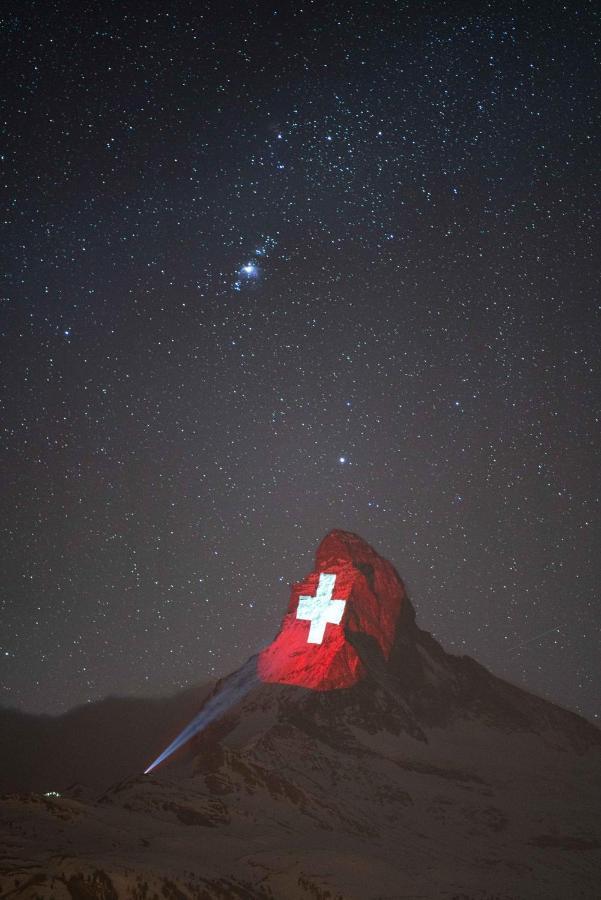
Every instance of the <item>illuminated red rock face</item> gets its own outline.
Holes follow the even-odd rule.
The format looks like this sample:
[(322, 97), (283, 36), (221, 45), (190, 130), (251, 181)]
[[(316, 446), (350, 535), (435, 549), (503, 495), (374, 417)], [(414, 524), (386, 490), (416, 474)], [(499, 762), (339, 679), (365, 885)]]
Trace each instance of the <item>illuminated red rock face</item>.
[(391, 564), (376, 553), (368, 544), (355, 534), (334, 530), (325, 537), (317, 550), (315, 570), (301, 582), (293, 585), (289, 607), (276, 638), (258, 657), (258, 672), (263, 681), (291, 684), (322, 691), (350, 687), (364, 675), (363, 665), (349, 638), (354, 631), (373, 636), (388, 660), (394, 639), (396, 625), (406, 593), (402, 582)]

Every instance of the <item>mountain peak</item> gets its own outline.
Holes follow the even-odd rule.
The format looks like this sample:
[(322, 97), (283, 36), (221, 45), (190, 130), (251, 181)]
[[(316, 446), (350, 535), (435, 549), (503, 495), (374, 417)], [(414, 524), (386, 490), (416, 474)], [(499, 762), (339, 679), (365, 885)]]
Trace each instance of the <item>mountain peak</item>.
[(267, 720), (293, 722), (309, 731), (320, 721), (323, 734), (339, 735), (344, 744), (352, 740), (349, 726), (370, 730), (385, 728), (394, 735), (403, 733), (426, 743), (428, 730), (454, 727), (457, 722), (475, 722), (510, 733), (529, 732), (548, 745), (582, 749), (601, 744), (599, 732), (578, 716), (495, 676), (471, 657), (448, 654), (432, 635), (418, 627), (406, 589), (394, 566), (357, 534), (337, 529), (327, 533), (318, 546), (313, 570), (301, 581), (292, 585), (289, 603), (274, 641), (237, 672), (219, 682), (199, 717), (204, 726), (213, 723), (199, 742), (207, 746), (229, 733), (260, 733)]
[(519, 729), (537, 734), (542, 741), (576, 748), (599, 744), (599, 733), (576, 716), (499, 679), (472, 659), (448, 654), (432, 636), (418, 627), (404, 585), (393, 566), (356, 534), (335, 529), (324, 538), (318, 548), (314, 569), (301, 581), (292, 585), (290, 600), (275, 639), (257, 656), (252, 657), (239, 669), (219, 682), (196, 716), (165, 750), (144, 770), (148, 774), (191, 740), (198, 750), (230, 735), (235, 742), (262, 734), (268, 721), (273, 725), (293, 722), (303, 732), (310, 733), (317, 727), (343, 746), (353, 741), (353, 728), (370, 731), (384, 728), (392, 735), (404, 734), (426, 743), (428, 729), (452, 727), (457, 722), (479, 721), (509, 733)]
[(340, 530), (333, 530), (325, 536), (318, 547), (314, 569), (302, 581), (292, 585), (290, 601), (279, 631), (272, 643), (258, 656), (258, 674), (262, 681), (294, 685), (321, 691), (352, 687), (366, 675), (366, 665), (358, 648), (362, 640), (372, 644), (385, 660), (389, 658), (400, 622), (413, 622), (414, 615), (402, 581), (393, 566), (357, 534)]

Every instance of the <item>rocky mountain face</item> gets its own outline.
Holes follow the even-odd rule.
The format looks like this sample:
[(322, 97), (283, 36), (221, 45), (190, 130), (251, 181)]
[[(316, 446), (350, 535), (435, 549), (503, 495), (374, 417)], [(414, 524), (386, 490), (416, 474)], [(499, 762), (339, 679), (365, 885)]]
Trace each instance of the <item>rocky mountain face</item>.
[[(397, 573), (357, 536), (334, 531), (321, 542), (314, 571), (294, 589), (276, 640), (254, 661), (252, 689), (192, 739), (185, 753), (145, 776), (135, 773), (92, 800), (34, 794), (5, 796), (1, 803), (0, 890), (1, 896), (74, 898), (295, 898), (495, 900), (566, 900), (601, 897), (601, 732), (582, 718), (499, 679), (468, 657), (452, 656), (416, 625), (413, 609)], [(227, 690), (227, 679), (214, 688), (214, 698)]]
[(293, 585), (289, 605), (278, 634), (272, 643), (258, 656), (258, 673), (263, 681), (298, 685), (320, 691), (330, 691), (350, 687), (366, 675), (366, 661), (362, 660), (357, 640), (373, 644), (373, 649), (384, 661), (388, 660), (397, 633), (406, 620), (415, 618), (404, 587), (394, 568), (359, 537), (347, 532), (333, 531), (321, 543), (317, 551), (315, 570), (300, 583)]

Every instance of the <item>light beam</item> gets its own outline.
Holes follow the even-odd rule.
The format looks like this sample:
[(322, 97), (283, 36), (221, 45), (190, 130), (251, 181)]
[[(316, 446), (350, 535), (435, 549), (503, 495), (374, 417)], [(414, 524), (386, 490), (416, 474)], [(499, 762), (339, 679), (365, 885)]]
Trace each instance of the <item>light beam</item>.
[(144, 770), (144, 774), (148, 774), (173, 754), (215, 719), (224, 713), (247, 694), (259, 681), (256, 671), (256, 658), (251, 658), (243, 667), (224, 681), (218, 693), (209, 698), (196, 717), (191, 721), (165, 750)]

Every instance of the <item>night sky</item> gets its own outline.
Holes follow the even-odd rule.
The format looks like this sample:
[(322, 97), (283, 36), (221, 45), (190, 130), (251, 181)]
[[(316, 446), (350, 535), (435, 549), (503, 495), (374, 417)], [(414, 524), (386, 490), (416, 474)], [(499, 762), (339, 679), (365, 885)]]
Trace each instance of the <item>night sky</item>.
[(492, 671), (592, 718), (601, 715), (600, 528), (600, 384), (598, 47), (600, 16), (595, 2), (399, 2), (395, 3), (31, 2), (4, 3), (0, 31), (5, 72), (2, 93), (3, 274), (0, 306), (2, 455), (0, 704), (51, 714), (112, 694), (143, 696), (170, 693), (232, 670), (272, 639), (288, 602), (289, 584), (310, 572), (317, 543), (331, 527), (356, 531), (396, 565), (417, 610), (418, 622), (452, 652), (472, 654)]

